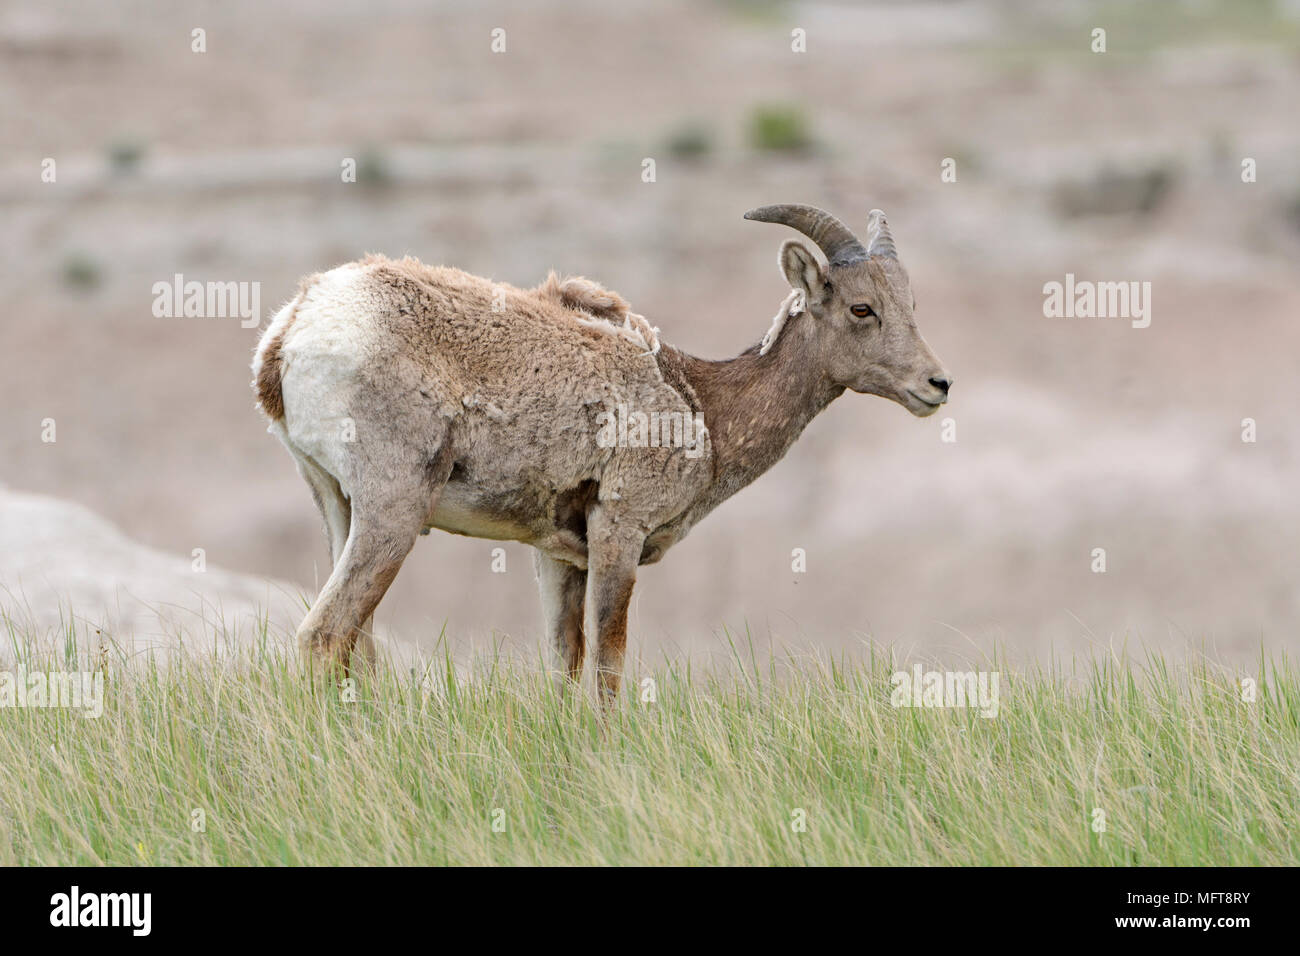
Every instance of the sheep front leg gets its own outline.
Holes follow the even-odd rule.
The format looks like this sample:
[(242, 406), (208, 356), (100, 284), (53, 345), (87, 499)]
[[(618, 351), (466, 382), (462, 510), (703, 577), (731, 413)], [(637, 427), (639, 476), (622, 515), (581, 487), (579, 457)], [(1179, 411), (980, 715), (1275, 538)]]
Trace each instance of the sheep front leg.
[(602, 505), (597, 504), (588, 514), (588, 561), (586, 603), (587, 632), (595, 637), (594, 656), (598, 697), (605, 706), (611, 705), (617, 696), (621, 680), (627, 636), (627, 618), (637, 567), (646, 535), (625, 520), (623, 524)]
[(584, 600), (587, 578), (587, 573), (578, 567), (555, 559), (539, 551), (535, 551), (535, 564), (548, 642), (552, 649), (553, 659), (563, 675), (560, 681), (577, 682), (581, 676), (585, 647), (583, 624)]

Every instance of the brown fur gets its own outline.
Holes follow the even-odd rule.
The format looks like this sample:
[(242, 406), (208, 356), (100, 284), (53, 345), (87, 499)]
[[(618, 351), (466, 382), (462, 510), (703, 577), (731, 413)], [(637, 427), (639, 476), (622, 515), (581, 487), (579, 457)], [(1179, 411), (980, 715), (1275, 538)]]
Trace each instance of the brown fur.
[(293, 324), (299, 303), (320, 274), (316, 273), (303, 278), (299, 284), (298, 292), (291, 306), (287, 322), (281, 327), (266, 346), (262, 362), (254, 384), (258, 403), (267, 417), (276, 422), (284, 418), (283, 383), (283, 347), (285, 338)]
[(264, 413), (273, 421), (284, 418), (284, 407), (282, 391), (282, 361), (283, 333), (274, 336), (267, 348), (264, 360), (258, 372), (256, 384), (257, 401)]
[(562, 280), (553, 270), (544, 282), (537, 286), (534, 291), (555, 301), (566, 308), (583, 311), (615, 323), (620, 323), (626, 319), (630, 311), (630, 305), (620, 296), (583, 277), (568, 277)]

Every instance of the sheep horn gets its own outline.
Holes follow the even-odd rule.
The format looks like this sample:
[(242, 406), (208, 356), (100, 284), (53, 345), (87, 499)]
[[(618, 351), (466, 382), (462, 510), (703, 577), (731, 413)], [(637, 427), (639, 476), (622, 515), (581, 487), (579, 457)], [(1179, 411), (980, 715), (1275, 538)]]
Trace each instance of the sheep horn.
[(894, 259), (898, 258), (896, 247), (884, 213), (879, 209), (874, 209), (869, 213), (868, 224), (868, 255)]
[(775, 204), (754, 209), (744, 214), (746, 219), (783, 224), (798, 230), (818, 245), (832, 266), (847, 264), (867, 258), (869, 254), (856, 237), (842, 222), (832, 215), (814, 206), (799, 204)]

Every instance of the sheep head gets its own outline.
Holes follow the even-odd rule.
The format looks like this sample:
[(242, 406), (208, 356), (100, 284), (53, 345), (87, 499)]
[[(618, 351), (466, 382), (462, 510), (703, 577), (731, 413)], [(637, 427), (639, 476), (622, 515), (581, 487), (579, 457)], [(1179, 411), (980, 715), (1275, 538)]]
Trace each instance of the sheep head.
[(893, 400), (921, 418), (933, 414), (947, 399), (952, 379), (919, 332), (913, 317), (915, 303), (907, 273), (900, 261), (884, 212), (872, 209), (868, 219), (868, 240), (865, 247), (841, 221), (817, 207), (795, 204), (764, 206), (747, 212), (744, 218), (787, 225), (809, 237), (827, 258), (824, 266), (804, 243), (792, 238), (781, 245), (777, 263), (793, 290), (791, 304), (801, 301), (815, 323), (810, 359), (823, 367), (835, 385)]

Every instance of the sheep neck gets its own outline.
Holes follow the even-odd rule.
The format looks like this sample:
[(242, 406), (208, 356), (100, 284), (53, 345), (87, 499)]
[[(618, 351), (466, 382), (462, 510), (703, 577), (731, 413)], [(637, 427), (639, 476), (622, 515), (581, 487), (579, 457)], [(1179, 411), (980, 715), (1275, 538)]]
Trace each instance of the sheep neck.
[(811, 356), (815, 354), (815, 321), (806, 312), (790, 319), (767, 355), (760, 355), (756, 345), (735, 358), (715, 362), (684, 355), (683, 373), (698, 397), (710, 437), (715, 462), (714, 481), (705, 508), (712, 508), (759, 477), (783, 457), (812, 419), (845, 390), (833, 384)]

